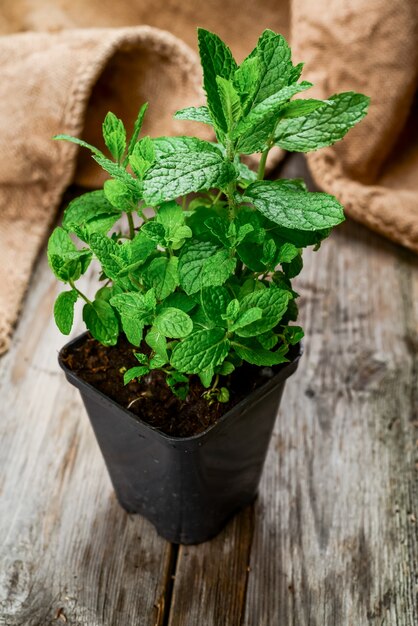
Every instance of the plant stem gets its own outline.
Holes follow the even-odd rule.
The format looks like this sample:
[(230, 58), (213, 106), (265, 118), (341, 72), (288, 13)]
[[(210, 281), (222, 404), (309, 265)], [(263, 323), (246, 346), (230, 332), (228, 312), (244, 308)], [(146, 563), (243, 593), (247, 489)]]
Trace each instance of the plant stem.
[(133, 217), (131, 212), (127, 212), (127, 215), (129, 227), (129, 235), (130, 239), (133, 239), (135, 236), (135, 229), (134, 224)]
[(222, 195), (222, 190), (220, 190), (218, 194), (216, 196), (212, 201), (211, 207), (212, 206), (214, 206), (219, 200)]
[(68, 280), (70, 286), (71, 286), (74, 291), (76, 291), (79, 296), (88, 304), (92, 304), (92, 302), (76, 287), (74, 281), (72, 280)]
[(270, 148), (267, 148), (262, 154), (259, 165), (257, 178), (259, 179), (257, 180), (263, 180), (264, 177), (267, 158)]

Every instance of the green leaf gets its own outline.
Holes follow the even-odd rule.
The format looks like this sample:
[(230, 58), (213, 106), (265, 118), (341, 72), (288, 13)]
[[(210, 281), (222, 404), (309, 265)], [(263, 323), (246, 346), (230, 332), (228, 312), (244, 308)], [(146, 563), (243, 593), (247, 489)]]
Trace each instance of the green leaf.
[(69, 335), (73, 324), (74, 314), (74, 305), (77, 300), (78, 296), (77, 292), (74, 290), (59, 293), (54, 305), (54, 314), (55, 322), (60, 331), (65, 335)]
[(289, 263), (299, 254), (299, 250), (294, 244), (290, 243), (284, 243), (279, 249), (278, 253), (278, 257), (276, 259), (276, 264), (283, 263)]
[(88, 329), (94, 338), (104, 345), (111, 346), (117, 343), (119, 332), (119, 324), (114, 311), (110, 304), (103, 300), (95, 300), (94, 302), (85, 304), (83, 310), (83, 319)]
[(113, 280), (117, 280), (122, 263), (118, 263), (115, 259), (120, 255), (120, 246), (112, 239), (98, 233), (93, 233), (91, 236), (89, 241), (91, 249), (98, 259), (106, 276)]
[(219, 286), (224, 284), (233, 273), (234, 273), (237, 261), (235, 257), (231, 257), (228, 250), (222, 249), (215, 253), (215, 255), (204, 262), (201, 275), (201, 287), (214, 286)]
[(86, 148), (90, 150), (94, 154), (100, 157), (106, 158), (100, 150), (88, 143), (81, 139), (64, 134), (58, 134), (53, 137), (53, 140), (62, 140), (70, 142)]
[(86, 249), (78, 250), (65, 230), (60, 227), (56, 227), (52, 233), (48, 241), (47, 254), (49, 264), (56, 277), (63, 282), (74, 281), (78, 279), (86, 270), (90, 263), (92, 255), (90, 250)]
[(218, 365), (224, 360), (228, 353), (230, 345), (229, 341), (226, 337), (225, 329), (216, 327), (209, 330), (202, 330), (194, 333), (178, 343), (174, 349), (170, 361), (172, 366), (178, 370), (185, 373), (198, 373)]
[(181, 338), (185, 337), (191, 333), (193, 329), (193, 323), (190, 317), (186, 313), (179, 309), (172, 307), (168, 307), (163, 309), (159, 315), (154, 319), (154, 327), (162, 333), (165, 337), (174, 338)]
[(245, 193), (245, 198), (253, 203), (256, 208), (266, 217), (280, 226), (291, 229), (313, 231), (332, 227), (344, 221), (343, 207), (334, 196), (325, 193), (313, 192), (301, 192), (289, 191), (276, 184), (276, 181), (260, 181), (249, 186)]
[(119, 210), (115, 209), (105, 196), (103, 190), (98, 190), (83, 194), (70, 202), (64, 213), (62, 226), (68, 232), (74, 232), (82, 241), (87, 241), (91, 233), (97, 232), (105, 235), (119, 218), (121, 214)]
[(145, 337), (145, 340), (148, 346), (159, 356), (166, 362), (168, 361), (167, 346), (167, 341), (163, 333), (154, 327), (152, 327)]
[(147, 238), (151, 240), (157, 244), (162, 245), (164, 244), (166, 234), (164, 226), (160, 223), (154, 220), (146, 223), (141, 227), (141, 232), (145, 234)]
[(206, 262), (215, 255), (219, 248), (216, 244), (208, 241), (201, 241), (193, 239), (185, 245), (181, 252), (179, 259), (179, 264), (178, 268), (179, 272), (180, 285), (188, 295), (195, 293), (203, 287), (202, 280), (202, 276)]
[(275, 135), (275, 144), (289, 151), (306, 152), (331, 145), (343, 138), (346, 133), (366, 115), (370, 99), (366, 96), (353, 92), (346, 92), (332, 96), (328, 99), (332, 104), (325, 104), (314, 111), (302, 117), (281, 120), (277, 127)]
[(228, 130), (232, 129), (242, 116), (243, 112), (241, 106), (240, 98), (234, 87), (232, 82), (217, 75), (216, 80), (218, 86), (218, 90), (222, 108)]
[(198, 107), (188, 107), (180, 110), (175, 113), (174, 118), (180, 120), (186, 120), (200, 122), (207, 124), (212, 125), (212, 120), (210, 116), (208, 108), (205, 106)]
[(289, 84), (289, 78), (294, 66), (291, 61), (291, 51), (287, 42), (283, 36), (270, 30), (265, 30), (259, 39), (257, 44), (256, 53), (259, 64), (260, 79), (257, 92), (254, 98), (254, 104), (259, 103), (276, 93), (285, 86)]
[(228, 79), (232, 77), (236, 70), (237, 66), (230, 50), (218, 36), (199, 27), (198, 34), (199, 53), (203, 70), (203, 84), (207, 97), (207, 102), (211, 117), (219, 129), (226, 131), (227, 127), (220, 97), (217, 87), (216, 77), (219, 76), (223, 78)]
[(151, 262), (145, 269), (143, 276), (144, 281), (148, 288), (154, 288), (157, 300), (164, 300), (168, 295), (174, 291), (179, 284), (178, 261), (178, 257), (172, 257), (168, 259), (165, 257), (157, 257), (151, 261)]
[(232, 342), (233, 348), (240, 358), (251, 364), (259, 366), (272, 366), (287, 362), (289, 360), (283, 355), (283, 351), (279, 349), (275, 353), (260, 347), (258, 343), (254, 341), (248, 341), (244, 343), (245, 339), (238, 342)]
[(224, 319), (235, 321), (239, 314), (240, 309), (240, 305), (238, 300), (237, 299), (233, 299), (228, 305), (226, 310)]
[(283, 87), (279, 92), (273, 93), (270, 97), (253, 107), (248, 114), (235, 127), (232, 134), (233, 138), (236, 142), (236, 150), (243, 154), (251, 154), (255, 152), (263, 151), (269, 140), (274, 138), (275, 129), (281, 116), (281, 111), (285, 102), (294, 95), (311, 87), (313, 85), (307, 81), (302, 83)]
[(123, 293), (113, 296), (110, 300), (110, 304), (117, 310), (120, 315), (123, 330), (129, 342), (136, 346), (140, 346), (142, 339), (144, 326), (150, 322), (154, 311), (148, 306), (142, 294), (131, 292), (133, 293)]
[(131, 198), (134, 203), (138, 202), (141, 197), (141, 189), (139, 181), (137, 180), (126, 171), (124, 167), (104, 157), (94, 156), (92, 157), (101, 167), (115, 179), (125, 184), (125, 186)]
[(235, 87), (239, 93), (243, 108), (246, 110), (248, 105), (252, 102), (257, 89), (260, 78), (260, 68), (258, 56), (250, 56), (244, 60), (235, 72), (233, 81)]
[(126, 385), (130, 382), (135, 379), (138, 379), (145, 375), (149, 373), (150, 369), (148, 367), (144, 366), (137, 366), (129, 369), (124, 373), (123, 382), (124, 380), (124, 385)]
[(298, 253), (291, 261), (286, 263), (282, 262), (282, 267), (284, 272), (288, 279), (294, 278), (296, 276), (300, 273), (303, 267), (303, 262), (302, 255)]
[(260, 320), (263, 314), (263, 310), (258, 307), (252, 307), (240, 314), (236, 320), (229, 329), (232, 333), (247, 326), (251, 324), (256, 321)]
[(104, 142), (115, 160), (119, 162), (122, 158), (126, 149), (126, 131), (123, 122), (118, 118), (112, 112), (108, 112), (105, 118), (102, 126)]
[(302, 328), (298, 326), (286, 326), (283, 331), (283, 335), (285, 340), (291, 345), (295, 345), (302, 340), (304, 336), (304, 332)]
[(220, 375), (225, 376), (229, 375), (235, 370), (235, 366), (231, 363), (227, 361), (225, 361), (217, 368), (218, 370)]
[(229, 401), (230, 397), (229, 391), (227, 388), (223, 387), (221, 387), (217, 394), (217, 398), (218, 402), (225, 403), (227, 403)]
[(332, 105), (334, 104), (332, 100), (303, 99), (302, 99), (296, 100), (290, 102), (283, 107), (280, 112), (280, 119), (286, 119), (295, 118), (305, 116), (309, 114), (325, 104)]
[(193, 192), (208, 190), (213, 187), (224, 188), (237, 175), (232, 163), (225, 161), (219, 149), (210, 143), (196, 138), (188, 137), (173, 137), (155, 141), (156, 151), (156, 161), (146, 173), (143, 182), (143, 196), (146, 203), (154, 206), (168, 200), (173, 200), (178, 197)]
[(176, 292), (171, 294), (166, 298), (161, 306), (166, 307), (174, 307), (180, 309), (186, 313), (188, 313), (196, 306), (196, 302), (190, 297), (184, 293), (180, 292)]
[[(144, 103), (141, 107), (138, 113), (137, 118), (134, 125), (134, 130), (129, 143), (128, 148), (128, 155), (131, 155), (133, 151), (135, 146), (142, 127), (144, 117), (148, 107), (148, 103)], [(124, 165), (128, 164), (126, 162)]]
[(172, 201), (160, 205), (156, 215), (156, 223), (164, 227), (166, 244), (175, 250), (182, 246), (185, 240), (186, 239), (192, 237), (192, 232), (190, 228), (185, 225), (185, 216), (181, 207), (176, 202)]
[(129, 163), (133, 171), (138, 178), (142, 180), (145, 174), (154, 162), (155, 160), (155, 150), (153, 142), (150, 137), (146, 136), (136, 143), (133, 149), (132, 153), (129, 157)]
[(240, 315), (251, 309), (256, 308), (262, 310), (262, 317), (240, 328), (235, 331), (240, 337), (250, 337), (262, 334), (276, 326), (280, 321), (287, 309), (288, 303), (292, 296), (290, 292), (271, 285), (268, 289), (259, 290), (247, 295), (241, 300), (240, 307)]
[(218, 326), (225, 326), (224, 318), (222, 317), (226, 312), (230, 298), (227, 290), (223, 287), (207, 287), (201, 290), (201, 302), (204, 312), (209, 320), (209, 321)]
[(131, 212), (137, 209), (139, 197), (138, 193), (133, 194), (131, 188), (126, 185), (126, 183), (116, 179), (105, 180), (104, 187), (104, 194), (111, 205), (121, 211)]

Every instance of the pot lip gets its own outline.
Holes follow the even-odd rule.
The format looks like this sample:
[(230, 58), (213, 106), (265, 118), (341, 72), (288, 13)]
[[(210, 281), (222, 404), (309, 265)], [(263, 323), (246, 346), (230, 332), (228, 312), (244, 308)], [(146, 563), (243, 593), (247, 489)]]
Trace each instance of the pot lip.
[(263, 396), (267, 395), (272, 389), (292, 375), (296, 370), (300, 359), (304, 351), (304, 345), (302, 341), (292, 347), (295, 351), (294, 358), (283, 366), (276, 374), (262, 385), (254, 390), (222, 415), (215, 423), (208, 426), (205, 430), (193, 435), (185, 437), (177, 437), (169, 435), (157, 428), (152, 426), (89, 383), (84, 380), (67, 367), (64, 361), (63, 353), (80, 343), (86, 338), (91, 336), (89, 332), (84, 332), (65, 344), (58, 352), (58, 364), (64, 372), (67, 380), (81, 391), (84, 387), (90, 394), (98, 396), (100, 400), (112, 405), (120, 411), (133, 422), (143, 428), (152, 436), (161, 438), (174, 447), (186, 443), (199, 443), (201, 439), (206, 439), (215, 430), (219, 430), (228, 419), (249, 408)]

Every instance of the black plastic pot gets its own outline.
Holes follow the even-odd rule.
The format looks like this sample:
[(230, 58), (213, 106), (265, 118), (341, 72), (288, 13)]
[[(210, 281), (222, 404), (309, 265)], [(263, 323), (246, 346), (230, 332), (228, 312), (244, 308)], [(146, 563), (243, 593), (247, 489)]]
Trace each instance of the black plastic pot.
[(69, 382), (79, 389), (104, 458), (118, 499), (122, 507), (130, 513), (139, 513), (153, 523), (160, 535), (171, 542), (189, 544), (202, 542), (216, 535), (234, 513), (254, 500), (286, 379), (295, 372), (303, 349), (299, 345), (295, 347), (292, 361), (285, 365), (264, 384), (222, 416), (218, 422), (203, 432), (191, 437), (182, 438), (170, 437), (148, 425), (73, 373), (63, 362), (63, 354), (85, 341), (86, 333), (65, 345), (59, 354), (59, 362)]

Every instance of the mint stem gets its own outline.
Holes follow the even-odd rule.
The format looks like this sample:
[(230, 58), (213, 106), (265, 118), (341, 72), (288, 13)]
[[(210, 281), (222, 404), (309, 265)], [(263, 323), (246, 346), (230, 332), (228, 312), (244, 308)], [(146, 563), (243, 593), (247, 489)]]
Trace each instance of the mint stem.
[(68, 280), (70, 286), (71, 286), (74, 291), (76, 291), (79, 296), (88, 304), (92, 304), (92, 302), (76, 287), (74, 281), (72, 280)]
[(132, 213), (128, 212), (127, 215), (129, 227), (129, 233), (130, 239), (133, 239), (135, 236), (135, 230), (133, 218)]
[(257, 180), (263, 180), (264, 177), (267, 158), (270, 148), (267, 148), (262, 154), (259, 165), (257, 178), (259, 179)]

